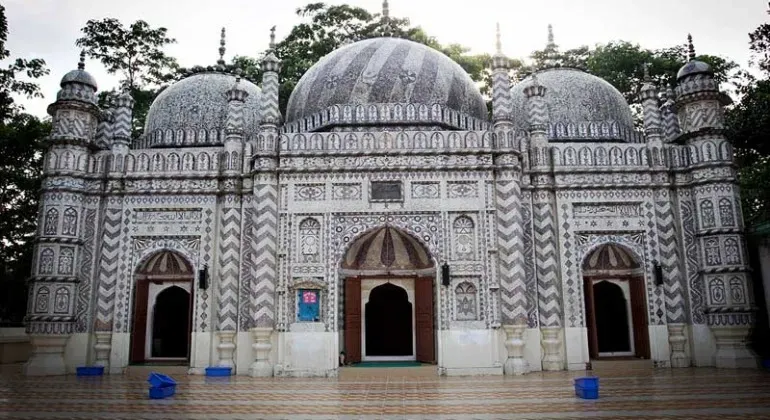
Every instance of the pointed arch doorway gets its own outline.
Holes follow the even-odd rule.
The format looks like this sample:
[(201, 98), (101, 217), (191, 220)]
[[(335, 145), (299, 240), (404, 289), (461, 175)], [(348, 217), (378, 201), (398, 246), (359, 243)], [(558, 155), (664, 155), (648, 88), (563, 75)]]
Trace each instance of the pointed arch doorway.
[(648, 328), (645, 279), (642, 265), (631, 250), (616, 244), (606, 244), (597, 248), (586, 256), (582, 264), (589, 349), (590, 359), (609, 358), (631, 358), (650, 359), (649, 332)]
[(190, 263), (178, 252), (163, 250), (152, 255), (140, 266), (135, 275), (130, 355), (131, 363), (157, 362), (187, 363), (189, 359), (191, 337), (194, 272)]
[(434, 324), (435, 265), (427, 249), (415, 238), (401, 230), (390, 226), (383, 226), (365, 233), (352, 243), (343, 257), (340, 270), (344, 291), (344, 349), (347, 362), (411, 360), (427, 363), (435, 363), (436, 334)]

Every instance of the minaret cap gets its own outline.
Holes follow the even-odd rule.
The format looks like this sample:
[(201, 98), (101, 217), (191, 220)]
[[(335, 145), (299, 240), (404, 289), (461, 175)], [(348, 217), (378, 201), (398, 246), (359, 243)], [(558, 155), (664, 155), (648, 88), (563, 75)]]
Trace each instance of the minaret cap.
[(220, 66), (224, 66), (225, 64), (224, 57), (226, 50), (226, 29), (223, 27), (221, 30), (220, 40), (219, 55), (219, 59), (216, 63)]

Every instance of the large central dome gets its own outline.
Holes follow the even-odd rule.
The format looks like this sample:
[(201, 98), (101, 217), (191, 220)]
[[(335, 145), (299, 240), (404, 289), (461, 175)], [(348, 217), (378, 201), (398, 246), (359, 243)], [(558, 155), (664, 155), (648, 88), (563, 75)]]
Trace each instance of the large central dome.
[(408, 104), (432, 106), (436, 104), (478, 119), (487, 121), (487, 111), (485, 102), (474, 82), (460, 66), (444, 54), (422, 44), (398, 38), (373, 38), (347, 45), (327, 55), (307, 71), (298, 83), (289, 100), (286, 121), (294, 121), (313, 116), (333, 105)]

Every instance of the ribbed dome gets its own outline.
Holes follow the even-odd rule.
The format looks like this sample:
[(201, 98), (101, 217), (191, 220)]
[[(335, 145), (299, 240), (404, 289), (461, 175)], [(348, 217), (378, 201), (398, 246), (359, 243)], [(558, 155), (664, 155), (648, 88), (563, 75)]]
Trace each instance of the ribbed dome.
[(701, 61), (696, 60), (692, 60), (687, 63), (678, 71), (677, 78), (678, 80), (688, 76), (699, 74), (706, 74), (713, 75), (713, 72), (710, 66), (706, 63)]
[[(191, 146), (223, 145), (228, 103), (225, 93), (235, 85), (236, 79), (234, 75), (214, 72), (197, 73), (179, 81), (169, 87), (159, 94), (150, 107), (146, 120), (145, 132), (146, 140), (143, 144), (148, 147)], [(258, 114), (260, 90), (256, 85), (242, 78), (239, 87), (248, 93), (244, 109), (244, 127), (246, 133), (256, 133), (258, 126)]]
[[(620, 92), (605, 80), (578, 69), (565, 67), (559, 67), (538, 71), (534, 76), (539, 84), (547, 89), (544, 97), (549, 113), (548, 137), (552, 141), (624, 141), (633, 142), (638, 141), (634, 128), (632, 113), (628, 103)], [(513, 87), (512, 92), (514, 119), (519, 128), (526, 129), (528, 124), (526, 99), (523, 90), (534, 83), (531, 75)]]
[(624, 247), (613, 244), (607, 244), (598, 248), (585, 258), (583, 265), (583, 271), (606, 270), (632, 270), (641, 268), (640, 264), (632, 254)]
[(193, 271), (186, 259), (176, 252), (170, 251), (161, 251), (151, 256), (143, 265), (137, 273), (143, 275), (167, 276), (172, 275), (193, 275)]
[(60, 86), (63, 87), (69, 83), (79, 83), (87, 85), (97, 89), (97, 84), (95, 78), (89, 73), (83, 69), (75, 69), (65, 74), (60, 83)]
[(398, 38), (375, 38), (361, 41), (342, 47), (326, 56), (308, 70), (298, 83), (288, 102), (287, 122), (313, 116), (333, 105), (402, 104), (424, 105), (431, 106), (436, 104), (478, 119), (487, 120), (487, 111), (485, 102), (474, 82), (460, 66), (444, 54), (422, 44)]
[(401, 270), (421, 270), (431, 268), (433, 263), (427, 251), (417, 240), (398, 229), (386, 226), (374, 230), (365, 234), (351, 245), (342, 262), (342, 269), (362, 271), (389, 272)]

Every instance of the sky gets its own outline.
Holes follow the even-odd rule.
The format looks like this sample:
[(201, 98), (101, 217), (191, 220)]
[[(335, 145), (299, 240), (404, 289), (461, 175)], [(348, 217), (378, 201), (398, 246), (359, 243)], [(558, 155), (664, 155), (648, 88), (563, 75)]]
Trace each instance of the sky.
[[(563, 49), (618, 40), (632, 41), (650, 49), (668, 47), (686, 42), (687, 33), (692, 33), (697, 53), (721, 55), (747, 67), (749, 58), (748, 33), (769, 20), (767, 0), (417, 0), (389, 0), (391, 17), (408, 17), (412, 24), (421, 26), (442, 43), (458, 43), (469, 47), (473, 53), (494, 53), (496, 22), (501, 24), (503, 52), (511, 57), (522, 58), (546, 44), (548, 23), (553, 25), (556, 43)], [(126, 26), (141, 18), (154, 27), (163, 26), (177, 42), (166, 49), (183, 67), (214, 65), (218, 57), (219, 35), (222, 26), (227, 28), (227, 58), (237, 55), (255, 56), (266, 48), (269, 41), (269, 28), (275, 25), (278, 41), (301, 19), (295, 13), (296, 9), (316, 0), (3, 0), (9, 25), (8, 44), (12, 58), (44, 58), (52, 73), (38, 81), (45, 98), (20, 101), (30, 113), (43, 117), (48, 104), (54, 101), (61, 77), (77, 65), (79, 51), (74, 44), (87, 20), (110, 17), (120, 19)], [(117, 76), (107, 75), (100, 62), (88, 60), (85, 68), (96, 78), (101, 90), (117, 86)], [(382, 0), (334, 0), (326, 3), (337, 4), (345, 3), (380, 12)]]

